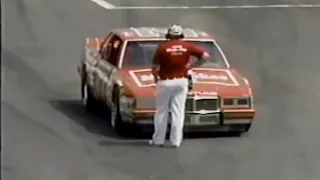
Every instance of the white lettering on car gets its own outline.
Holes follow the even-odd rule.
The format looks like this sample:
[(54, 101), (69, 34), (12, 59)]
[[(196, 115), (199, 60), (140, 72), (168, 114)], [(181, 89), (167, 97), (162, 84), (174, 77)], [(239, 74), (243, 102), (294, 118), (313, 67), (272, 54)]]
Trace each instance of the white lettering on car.
[[(223, 75), (213, 75), (201, 73), (194, 73), (191, 75), (193, 75), (195, 79), (204, 80), (221, 80), (225, 81), (228, 80), (228, 77)], [(141, 81), (152, 81), (153, 79), (153, 75), (149, 74), (151, 75), (141, 75), (140, 78)]]
[(149, 74), (151, 75), (141, 75), (140, 77), (141, 81), (150, 81), (154, 80), (153, 75)]
[(190, 95), (199, 95), (202, 96), (200, 95), (207, 96), (217, 96), (217, 92), (202, 91), (192, 91), (187, 93)]
[[(193, 74), (195, 79), (202, 80), (221, 80), (225, 81), (229, 79), (228, 78), (227, 76), (219, 75), (212, 75), (200, 73), (198, 74), (194, 73), (196, 74)], [(141, 75), (140, 78), (141, 81), (152, 81), (153, 79), (153, 75), (149, 74), (151, 75)]]
[(229, 78), (227, 76), (221, 75), (216, 75), (201, 73), (197, 73), (193, 72), (190, 74), (194, 76), (193, 77), (197, 80), (197, 79), (202, 80), (218, 80), (227, 81)]

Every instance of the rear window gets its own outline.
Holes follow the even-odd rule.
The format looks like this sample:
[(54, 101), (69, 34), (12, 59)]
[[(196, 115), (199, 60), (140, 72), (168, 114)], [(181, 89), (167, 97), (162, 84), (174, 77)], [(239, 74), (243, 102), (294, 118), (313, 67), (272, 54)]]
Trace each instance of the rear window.
[[(122, 67), (129, 68), (141, 67), (142, 68), (149, 68), (153, 65), (152, 64), (153, 57), (157, 48), (160, 44), (164, 42), (165, 41), (158, 40), (160, 41), (129, 41), (125, 50), (124, 56), (123, 58)], [(205, 50), (211, 55), (211, 59), (206, 63), (201, 66), (201, 67), (220, 68), (226, 68), (227, 66), (220, 52), (216, 46), (212, 41), (188, 41), (196, 45)]]

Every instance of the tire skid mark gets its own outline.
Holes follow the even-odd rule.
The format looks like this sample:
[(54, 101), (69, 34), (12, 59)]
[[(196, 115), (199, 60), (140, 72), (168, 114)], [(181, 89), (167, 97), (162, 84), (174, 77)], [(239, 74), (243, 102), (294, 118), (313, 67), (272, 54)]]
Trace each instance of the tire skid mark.
[[(57, 139), (60, 140), (64, 141), (67, 140), (60, 135), (56, 133), (53, 129), (46, 126), (33, 119), (29, 116), (20, 111), (9, 104), (5, 102), (1, 102), (1, 106), (5, 108), (10, 110), (16, 116), (21, 117), (21, 118), (22, 119), (25, 120), (31, 124), (31, 125), (39, 128), (45, 132), (51, 135)], [(3, 115), (6, 115), (6, 111), (2, 111)], [(10, 119), (5, 118), (3, 119), (7, 119), (3, 121), (7, 121)], [(20, 119), (20, 118), (18, 118), (16, 119)]]
[[(31, 93), (46, 93), (51, 92), (49, 86), (39, 73), (36, 72), (36, 70), (29, 66), (22, 57), (13, 51), (12, 51), (4, 49), (2, 50), (3, 56), (3, 60), (2, 62), (4, 67), (13, 70), (18, 76), (18, 80), (19, 84), (24, 91), (27, 91)], [(24, 54), (24, 57), (30, 57), (30, 54)], [(33, 51), (34, 51), (34, 46), (33, 48), (28, 48)], [(5, 80), (3, 84), (7, 83)], [(31, 55), (35, 53), (31, 52)], [(20, 51), (18, 52), (21, 52), (21, 48)]]
[(30, 21), (27, 8), (23, 0), (17, 0), (17, 9), (18, 13), (23, 21), (22, 20), (23, 25), (25, 28), (28, 35), (30, 41), (36, 41), (37, 39), (37, 38), (34, 32), (31, 21)]

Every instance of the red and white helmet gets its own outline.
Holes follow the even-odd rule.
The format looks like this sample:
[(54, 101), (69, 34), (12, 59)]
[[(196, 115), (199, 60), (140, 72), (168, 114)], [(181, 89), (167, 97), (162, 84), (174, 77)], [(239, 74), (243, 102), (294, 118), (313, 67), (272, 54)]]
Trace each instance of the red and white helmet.
[(175, 25), (172, 25), (168, 28), (166, 36), (166, 38), (170, 39), (175, 38), (184, 38), (183, 28), (181, 26), (177, 25), (173, 24)]

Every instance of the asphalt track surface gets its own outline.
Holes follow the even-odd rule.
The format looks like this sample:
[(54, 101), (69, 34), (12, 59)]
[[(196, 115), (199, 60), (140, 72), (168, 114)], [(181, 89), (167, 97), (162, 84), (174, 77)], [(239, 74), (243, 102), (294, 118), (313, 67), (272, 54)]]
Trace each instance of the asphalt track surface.
[[(5, 180), (146, 180), (189, 180), (193, 179), (212, 180), (316, 180), (320, 179), (319, 99), (319, 69), (320, 25), (320, 8), (250, 9), (182, 10), (106, 10), (87, 0), (67, 0), (61, 1), (39, 0), (3, 0), (4, 19), (2, 54), (2, 127), (3, 143), (2, 148), (3, 158), (2, 169)], [(80, 59), (81, 44), (86, 36), (104, 36), (110, 28), (133, 26), (167, 25), (171, 23), (180, 23), (188, 26), (201, 28), (215, 34), (232, 64), (251, 80), (255, 89), (256, 103), (259, 113), (253, 127), (249, 133), (241, 137), (197, 137), (186, 139), (180, 149), (161, 149), (148, 147), (145, 139), (121, 139), (112, 134), (103, 119), (86, 115), (79, 103), (79, 79), (76, 72), (76, 66)], [(172, 5), (223, 5), (223, 1), (232, 5), (230, 1), (199, 0), (197, 4), (193, 1), (177, 1)], [(170, 1), (127, 1), (120, 5), (163, 5)], [(264, 4), (276, 2), (256, 0), (254, 4)], [(241, 0), (242, 4), (250, 4), (250, 1)]]

